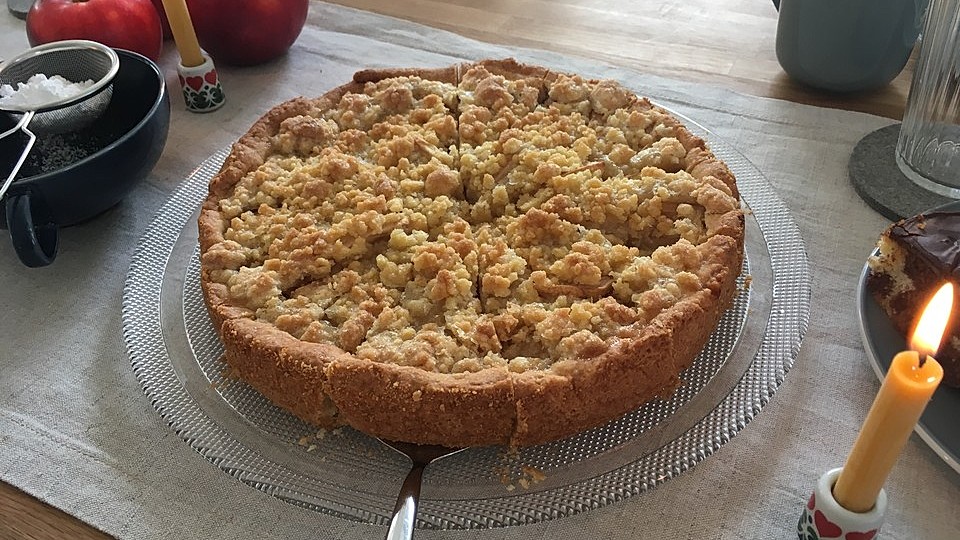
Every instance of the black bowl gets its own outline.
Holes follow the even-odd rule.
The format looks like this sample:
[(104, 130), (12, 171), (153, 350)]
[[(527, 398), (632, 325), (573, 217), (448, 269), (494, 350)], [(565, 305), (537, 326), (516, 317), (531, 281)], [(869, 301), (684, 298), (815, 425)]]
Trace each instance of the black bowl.
[[(113, 83), (113, 94), (110, 104), (99, 119), (77, 132), (39, 137), (17, 179), (10, 186), (0, 206), (0, 226), (6, 225), (19, 258), (25, 265), (33, 267), (49, 265), (55, 258), (59, 241), (58, 229), (90, 219), (115, 205), (152, 170), (164, 149), (169, 127), (170, 103), (163, 76), (155, 63), (140, 54), (117, 49), (121, 65)], [(7, 177), (23, 150), (27, 137), (23, 133), (0, 140), (0, 180)], [(0, 133), (15, 126), (14, 118), (0, 113)]]

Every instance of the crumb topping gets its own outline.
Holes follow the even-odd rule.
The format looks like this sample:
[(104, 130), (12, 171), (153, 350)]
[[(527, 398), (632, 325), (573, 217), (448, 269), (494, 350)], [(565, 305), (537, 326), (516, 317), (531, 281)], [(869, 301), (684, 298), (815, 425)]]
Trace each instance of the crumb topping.
[(739, 202), (725, 183), (713, 177), (696, 178), (683, 168), (687, 154), (680, 128), (670, 115), (612, 81), (589, 81), (576, 76), (508, 78), (478, 66), (464, 72), (459, 85), (408, 77), (385, 79), (344, 95), (336, 106), (285, 119), (272, 139), (272, 152), (262, 165), (244, 175), (219, 205), (223, 238), (201, 255), (210, 280), (225, 285), (230, 302), (303, 341), (334, 344), (357, 357), (444, 373), (473, 372), (498, 365), (514, 372), (546, 369), (566, 359), (596, 357), (676, 303), (706, 287), (707, 241), (718, 233), (722, 217), (739, 210)]

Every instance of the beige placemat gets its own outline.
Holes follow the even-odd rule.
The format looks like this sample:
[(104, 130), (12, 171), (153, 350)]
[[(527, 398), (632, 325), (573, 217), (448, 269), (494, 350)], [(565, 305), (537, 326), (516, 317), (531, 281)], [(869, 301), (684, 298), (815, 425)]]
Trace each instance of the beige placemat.
[[(30, 270), (17, 263), (9, 240), (0, 240), (0, 311), (0, 478), (109, 533), (124, 539), (193, 538), (381, 538), (384, 528), (349, 522), (297, 508), (240, 483), (201, 457), (168, 428), (144, 396), (132, 372), (120, 333), (121, 294), (132, 251), (163, 201), (202, 160), (237, 137), (271, 105), (298, 95), (316, 95), (347, 80), (357, 69), (384, 66), (443, 66), (458, 60), (508, 56), (592, 76), (613, 78), (686, 114), (735, 146), (761, 169), (793, 213), (807, 244), (814, 281), (810, 326), (793, 370), (773, 399), (750, 425), (708, 460), (650, 492), (579, 515), (529, 526), (466, 532), (420, 531), (417, 538), (546, 539), (560, 538), (661, 539), (686, 538), (793, 538), (800, 507), (821, 473), (842, 463), (879, 384), (866, 361), (857, 328), (855, 297), (857, 276), (885, 220), (857, 198), (846, 177), (850, 149), (866, 134), (891, 122), (884, 118), (751, 97), (711, 87), (666, 79), (585, 60), (541, 52), (492, 46), (415, 24), (315, 2), (305, 30), (287, 57), (264, 66), (244, 69), (219, 68), (228, 98), (223, 109), (208, 115), (193, 115), (183, 110), (174, 73), (175, 52), (170, 43), (162, 61), (174, 97), (170, 137), (157, 169), (123, 203), (94, 220), (62, 231), (61, 251), (54, 266)], [(960, 537), (960, 478), (916, 437), (912, 438), (887, 484), (890, 506), (882, 538), (947, 540)], [(5, 13), (0, 16), (0, 57), (27, 49), (22, 22)]]

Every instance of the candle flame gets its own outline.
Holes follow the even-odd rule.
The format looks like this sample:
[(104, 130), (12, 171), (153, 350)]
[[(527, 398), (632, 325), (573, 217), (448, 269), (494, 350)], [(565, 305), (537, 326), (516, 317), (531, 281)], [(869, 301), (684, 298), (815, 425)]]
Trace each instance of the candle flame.
[(954, 296), (952, 283), (946, 283), (937, 291), (924, 309), (921, 315), (910, 341), (910, 349), (920, 353), (922, 363), (927, 357), (935, 354), (939, 348), (951, 311)]

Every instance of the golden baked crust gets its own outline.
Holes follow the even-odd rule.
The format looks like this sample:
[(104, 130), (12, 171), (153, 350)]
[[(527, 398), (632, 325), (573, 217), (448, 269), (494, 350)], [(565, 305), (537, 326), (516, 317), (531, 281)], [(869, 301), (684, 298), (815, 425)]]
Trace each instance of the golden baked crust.
[(616, 418), (655, 397), (670, 395), (732, 300), (743, 257), (743, 219), (733, 174), (671, 114), (611, 81), (588, 80), (507, 59), (435, 69), (367, 70), (317, 99), (295, 99), (269, 110), (235, 145), (211, 187), (200, 214), (201, 282), (206, 304), (234, 372), (274, 402), (319, 427), (346, 425), (385, 438), (451, 446), (502, 444), (527, 446), (565, 437)]

